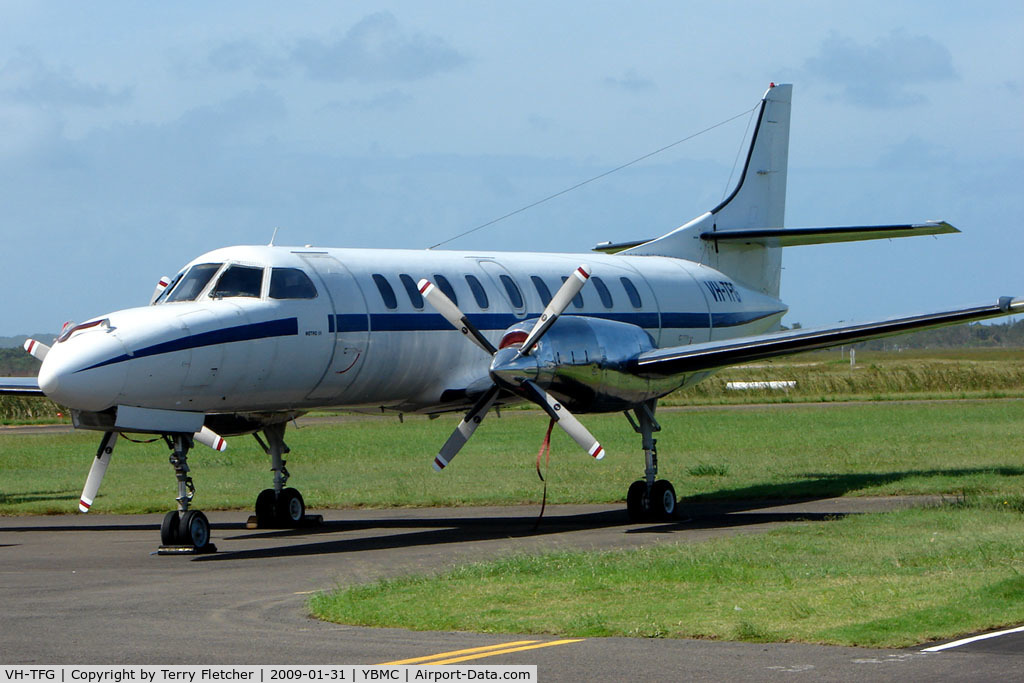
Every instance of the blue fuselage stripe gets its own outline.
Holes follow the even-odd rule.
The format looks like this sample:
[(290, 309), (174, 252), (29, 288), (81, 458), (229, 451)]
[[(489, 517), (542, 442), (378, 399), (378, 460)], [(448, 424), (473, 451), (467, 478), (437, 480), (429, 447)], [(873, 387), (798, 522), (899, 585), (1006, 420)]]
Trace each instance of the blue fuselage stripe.
[[(704, 313), (608, 312), (604, 313), (590, 312), (580, 315), (632, 324), (647, 329), (665, 328), (676, 329), (706, 329), (710, 325), (716, 328), (744, 325), (784, 311), (752, 311), (748, 312), (720, 313)], [(423, 331), (448, 331), (452, 327), (441, 315), (431, 312), (405, 313), (340, 314), (329, 316), (328, 327), (330, 332), (357, 332), (380, 331), (400, 332)], [(528, 314), (523, 318), (507, 313), (470, 313), (466, 316), (478, 329), (489, 331), (504, 330), (522, 319), (537, 318), (540, 314)], [(571, 312), (564, 315), (576, 315)]]
[(296, 336), (298, 332), (298, 322), (296, 317), (242, 325), (196, 334), (157, 344), (137, 350), (130, 354), (121, 355), (79, 370), (80, 372), (135, 359), (214, 345), (286, 336)]
[[(299, 333), (297, 317), (249, 324), (200, 333), (153, 345), (83, 368), (79, 372), (140, 358), (215, 345), (279, 337), (295, 336)], [(329, 316), (328, 325), (330, 333), (381, 331), (401, 332), (422, 331), (446, 331), (452, 327), (440, 314), (430, 312), (412, 313), (341, 314)], [(632, 324), (645, 329), (667, 328), (682, 329), (699, 329), (708, 327), (709, 317), (707, 313), (608, 312), (584, 314), (592, 317)], [(778, 314), (783, 311), (754, 311), (730, 313), (711, 313), (710, 322), (714, 328), (738, 326)], [(487, 331), (504, 330), (523, 319), (508, 313), (471, 313), (466, 316), (478, 329)], [(539, 317), (540, 313), (524, 316), (529, 319)]]

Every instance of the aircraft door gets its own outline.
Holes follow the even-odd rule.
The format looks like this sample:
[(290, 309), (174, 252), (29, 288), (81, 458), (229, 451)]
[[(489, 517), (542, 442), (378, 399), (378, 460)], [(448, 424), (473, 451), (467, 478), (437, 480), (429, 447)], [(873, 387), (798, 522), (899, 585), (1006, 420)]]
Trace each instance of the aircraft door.
[(328, 403), (343, 396), (344, 392), (355, 382), (364, 363), (367, 351), (369, 332), (369, 320), (366, 302), (362, 292), (351, 272), (337, 259), (325, 253), (298, 253), (319, 279), (319, 288), (329, 300), (331, 309), (328, 324), (328, 334), (332, 336), (334, 344), (332, 358), (321, 380), (307, 398)]
[(499, 293), (500, 299), (507, 304), (517, 319), (524, 319), (527, 314), (526, 303), (520, 285), (509, 271), (496, 261), (485, 259), (476, 259), (482, 270), (486, 273), (493, 284), (494, 289)]

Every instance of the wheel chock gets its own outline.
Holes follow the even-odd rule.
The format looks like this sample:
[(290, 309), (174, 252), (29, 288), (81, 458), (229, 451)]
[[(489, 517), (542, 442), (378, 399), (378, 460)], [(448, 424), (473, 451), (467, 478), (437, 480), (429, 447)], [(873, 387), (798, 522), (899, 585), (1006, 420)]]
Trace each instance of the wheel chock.
[(214, 544), (210, 543), (204, 548), (198, 551), (195, 546), (189, 545), (178, 545), (168, 546), (162, 545), (152, 554), (161, 555), (195, 555), (216, 553), (217, 549)]
[(323, 516), (318, 514), (304, 516), (301, 522), (294, 526), (285, 526), (277, 524), (273, 524), (260, 527), (257, 515), (250, 515), (247, 520), (246, 524), (246, 528), (251, 530), (263, 528), (264, 529), (276, 529), (303, 528), (319, 526), (323, 524)]

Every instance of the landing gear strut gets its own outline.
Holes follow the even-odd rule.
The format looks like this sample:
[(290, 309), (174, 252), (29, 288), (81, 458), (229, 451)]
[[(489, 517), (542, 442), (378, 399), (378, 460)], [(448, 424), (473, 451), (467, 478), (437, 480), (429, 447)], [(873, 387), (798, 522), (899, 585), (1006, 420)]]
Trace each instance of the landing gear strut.
[(250, 518), (249, 523), (250, 528), (295, 528), (311, 521), (317, 521), (317, 516), (307, 517), (304, 500), (300, 492), (293, 488), (285, 488), (289, 476), (283, 456), (291, 451), (284, 442), (286, 423), (277, 423), (264, 428), (265, 441), (259, 437), (258, 433), (254, 433), (255, 438), (266, 453), (271, 456), (274, 479), (273, 488), (264, 489), (258, 496), (255, 505), (255, 516)]
[(172, 449), (170, 463), (174, 469), (178, 484), (177, 509), (166, 514), (161, 525), (161, 544), (160, 553), (201, 552), (215, 552), (216, 548), (210, 541), (210, 524), (204, 512), (189, 509), (195, 490), (192, 479), (188, 474), (187, 454), (193, 445), (192, 435), (177, 434), (168, 438)]
[(673, 519), (676, 506), (676, 497), (674, 488), (668, 480), (656, 480), (658, 471), (656, 444), (653, 434), (661, 429), (654, 417), (656, 399), (641, 405), (633, 411), (636, 419), (628, 412), (624, 413), (636, 432), (641, 435), (645, 459), (645, 478), (632, 483), (627, 492), (627, 511), (631, 521), (669, 520)]

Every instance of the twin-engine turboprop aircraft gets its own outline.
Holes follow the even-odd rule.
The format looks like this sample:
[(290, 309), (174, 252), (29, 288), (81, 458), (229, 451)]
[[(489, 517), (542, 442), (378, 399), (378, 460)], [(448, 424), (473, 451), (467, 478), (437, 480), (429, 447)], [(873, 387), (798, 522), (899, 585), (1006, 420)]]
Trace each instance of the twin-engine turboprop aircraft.
[(43, 362), (37, 380), (0, 379), (0, 392), (46, 396), (71, 409), (75, 427), (104, 432), (79, 504), (83, 513), (92, 505), (119, 433), (158, 433), (169, 443), (178, 484), (177, 510), (166, 514), (160, 534), (164, 546), (210, 549), (210, 530), (205, 514), (191, 507), (194, 491), (186, 458), (195, 441), (223, 450), (225, 436), (254, 434), (272, 460), (273, 487), (260, 492), (254, 509), (260, 526), (297, 525), (306, 515), (301, 493), (287, 487), (285, 428), (288, 420), (311, 409), (325, 407), (416, 413), (469, 412), (434, 458), (435, 469), (447, 467), (493, 406), (526, 400), (536, 403), (594, 459), (605, 452), (574, 414), (622, 411), (641, 437), (645, 476), (628, 487), (627, 509), (632, 519), (670, 519), (677, 503), (672, 484), (658, 478), (655, 409), (658, 399), (729, 365), (947, 324), (986, 319), (1024, 311), (1024, 299), (1002, 298), (987, 305), (854, 325), (779, 331), (786, 306), (778, 299), (782, 246), (958, 232), (949, 223), (821, 228), (783, 228), (792, 86), (772, 84), (762, 100), (742, 175), (734, 191), (717, 207), (659, 238), (623, 245), (602, 244), (590, 254), (433, 251), (238, 246), (211, 251), (190, 262), (174, 279), (162, 278), (149, 306), (113, 312), (64, 329), (52, 347), (30, 340), (25, 349)]

